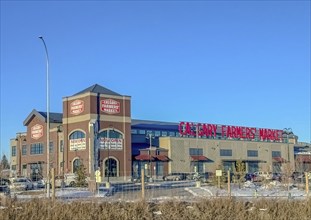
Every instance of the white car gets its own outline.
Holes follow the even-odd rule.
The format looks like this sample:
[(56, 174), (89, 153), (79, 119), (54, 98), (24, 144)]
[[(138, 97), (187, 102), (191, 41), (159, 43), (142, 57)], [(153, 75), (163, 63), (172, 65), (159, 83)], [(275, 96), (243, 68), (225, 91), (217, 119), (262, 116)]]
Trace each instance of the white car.
[(116, 190), (114, 186), (110, 186), (108, 189), (105, 184), (100, 184), (98, 188), (97, 197), (106, 197), (113, 196)]
[(25, 177), (21, 177), (19, 178), (13, 178), (12, 182), (11, 183), (10, 188), (14, 190), (27, 190), (34, 189), (34, 185), (30, 179)]

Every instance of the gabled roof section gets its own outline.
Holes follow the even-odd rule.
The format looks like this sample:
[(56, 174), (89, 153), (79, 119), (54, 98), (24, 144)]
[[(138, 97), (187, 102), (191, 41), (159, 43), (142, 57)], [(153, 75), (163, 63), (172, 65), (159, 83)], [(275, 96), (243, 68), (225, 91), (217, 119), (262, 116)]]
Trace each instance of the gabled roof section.
[[(59, 113), (54, 113), (50, 112), (49, 115), (50, 124), (51, 123), (62, 123), (62, 120), (63, 114)], [(38, 112), (45, 118), (45, 122), (47, 119), (47, 113), (45, 112)]]
[[(32, 111), (24, 121), (23, 123), (26, 127), (34, 117), (38, 117), (41, 120), (45, 122), (47, 121), (47, 113), (45, 112), (40, 112), (35, 109), (32, 110)], [(50, 123), (62, 123), (62, 120), (63, 114), (59, 113), (51, 113), (51, 112), (49, 113), (50, 119)]]
[(94, 93), (105, 94), (110, 95), (121, 96), (123, 96), (115, 92), (104, 87), (97, 84), (95, 84), (91, 86), (73, 95), (74, 96), (82, 94), (89, 92)]

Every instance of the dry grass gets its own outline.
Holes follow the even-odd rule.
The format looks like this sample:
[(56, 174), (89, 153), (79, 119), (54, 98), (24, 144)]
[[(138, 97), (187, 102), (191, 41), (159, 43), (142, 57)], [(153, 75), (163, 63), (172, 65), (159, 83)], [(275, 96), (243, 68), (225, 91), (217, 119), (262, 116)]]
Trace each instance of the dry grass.
[(224, 219), (228, 220), (235, 219), (241, 220), (246, 219), (295, 219), (304, 220), (311, 219), (311, 199), (298, 201), (292, 200), (255, 200), (252, 202), (229, 200), (230, 199), (217, 199), (203, 200), (196, 202), (192, 202), (170, 201), (158, 203), (148, 203), (143, 201), (139, 202), (115, 202), (111, 203), (93, 200), (88, 202), (76, 201), (71, 203), (61, 202), (57, 202), (53, 203), (44, 199), (36, 199), (27, 202), (7, 201), (7, 209), (0, 209), (0, 219), (7, 220), (35, 220), (39, 219), (46, 220), (64, 220), (68, 219), (77, 220), (84, 219), (82, 220), (121, 219), (168, 219), (172, 220), (183, 219), (213, 219), (217, 220)]

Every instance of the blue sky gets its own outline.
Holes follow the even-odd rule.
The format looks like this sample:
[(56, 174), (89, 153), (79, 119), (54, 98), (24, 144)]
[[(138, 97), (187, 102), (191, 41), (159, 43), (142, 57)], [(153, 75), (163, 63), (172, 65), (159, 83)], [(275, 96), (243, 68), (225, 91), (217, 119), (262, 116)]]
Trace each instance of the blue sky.
[(310, 1), (67, 1), (63, 2), (57, 1), (40, 2), (36, 1), (1, 1), (1, 151), (9, 157), (9, 139), (15, 137), (16, 132), (26, 131), (23, 122), (32, 110), (46, 111), (46, 75), (44, 46), (37, 36), (42, 35), (46, 41), (50, 58), (50, 111), (62, 113), (62, 97), (70, 96), (96, 83), (124, 95), (132, 96), (132, 118), (173, 122), (186, 121), (276, 129), (291, 128), (301, 142), (310, 142)]

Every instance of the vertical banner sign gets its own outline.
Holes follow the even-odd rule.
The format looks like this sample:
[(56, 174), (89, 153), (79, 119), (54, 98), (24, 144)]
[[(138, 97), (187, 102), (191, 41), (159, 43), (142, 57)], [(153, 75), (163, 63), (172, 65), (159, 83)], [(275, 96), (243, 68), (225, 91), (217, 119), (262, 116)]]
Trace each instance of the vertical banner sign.
[(43, 127), (44, 126), (37, 124), (32, 127), (31, 128), (31, 138), (36, 139), (38, 139), (42, 137), (43, 135)]
[(105, 99), (101, 100), (101, 111), (106, 113), (109, 114), (115, 114), (120, 113), (120, 102), (117, 101), (112, 99)]
[(74, 115), (78, 115), (84, 111), (84, 101), (80, 100), (77, 100), (73, 101), (70, 105), (70, 113)]

